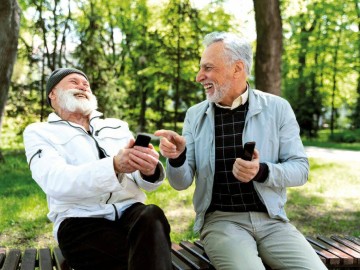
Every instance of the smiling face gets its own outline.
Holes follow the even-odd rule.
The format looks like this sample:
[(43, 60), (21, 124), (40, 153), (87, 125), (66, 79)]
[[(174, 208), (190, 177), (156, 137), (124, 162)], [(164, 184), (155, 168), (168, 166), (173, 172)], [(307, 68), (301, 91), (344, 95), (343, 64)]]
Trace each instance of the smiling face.
[(201, 59), (200, 64), (200, 69), (196, 77), (196, 81), (201, 83), (204, 87), (208, 101), (212, 102), (221, 103), (224, 99), (230, 90), (231, 86), (231, 78), (232, 80), (231, 71), (232, 69), (230, 64), (226, 62), (226, 57), (224, 53), (224, 47), (222, 42), (216, 42), (207, 47), (204, 52)]
[[(202, 84), (206, 92), (207, 100), (210, 102), (219, 103), (223, 105), (230, 106), (235, 98), (237, 98), (241, 93), (241, 87), (244, 88), (244, 77), (239, 75), (244, 71), (242, 62), (238, 61), (231, 63), (227, 54), (226, 56), (223, 42), (215, 42), (206, 48), (202, 55), (200, 63), (200, 69), (196, 77), (196, 81)], [(241, 78), (243, 81), (240, 81)]]
[(96, 97), (92, 94), (89, 83), (86, 78), (81, 75), (76, 73), (72, 73), (63, 78), (56, 86), (53, 91), (50, 92), (49, 97), (51, 99), (51, 103), (55, 110), (56, 111), (64, 111), (72, 113), (78, 113), (88, 115), (97, 108), (97, 102)]

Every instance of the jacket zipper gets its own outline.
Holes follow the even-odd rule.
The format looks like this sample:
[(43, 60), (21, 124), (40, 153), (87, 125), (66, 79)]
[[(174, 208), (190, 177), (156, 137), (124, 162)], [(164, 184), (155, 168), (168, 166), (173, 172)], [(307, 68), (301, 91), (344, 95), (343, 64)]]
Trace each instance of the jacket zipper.
[[(105, 157), (109, 157), (109, 156), (103, 148), (101, 148), (96, 139), (90, 134), (86, 132), (82, 128), (74, 126), (68, 121), (62, 120), (58, 120), (60, 121), (54, 121), (49, 123), (64, 122), (65, 122), (72, 127), (75, 128), (79, 129), (94, 140), (96, 147), (98, 151), (99, 157), (101, 159), (100, 151), (102, 151), (105, 156)], [(119, 219), (119, 216), (116, 208), (114, 204), (112, 204), (113, 207), (115, 211), (115, 218), (116, 220)], [(98, 136), (98, 134), (102, 129), (107, 128), (111, 128), (113, 127), (104, 127), (97, 131), (95, 131), (95, 136)], [(31, 159), (38, 153), (39, 153), (39, 157), (42, 150), (40, 148), (37, 153), (36, 152), (30, 160), (29, 165), (30, 166)], [(91, 121), (96, 118), (100, 118), (98, 116), (91, 119), (89, 124), (92, 130), (93, 129), (94, 129), (92, 125), (91, 126)], [(106, 204), (108, 203), (112, 196), (112, 192), (111, 191), (108, 200), (107, 198)], [(112, 128), (114, 129), (120, 128), (122, 126)]]
[[(53, 121), (49, 123), (65, 122), (70, 126), (74, 128), (78, 129), (85, 133), (85, 134), (89, 136), (94, 140), (96, 147), (98, 151), (98, 155), (100, 159), (101, 157), (101, 156), (100, 152), (101, 150), (105, 157), (109, 157), (109, 156), (103, 148), (101, 148), (95, 138), (90, 134), (86, 132), (83, 128), (72, 125), (69, 121), (63, 120), (59, 120), (57, 121)], [(99, 117), (95, 117), (91, 119), (90, 120), (91, 123), (91, 120)], [(90, 123), (91, 128), (93, 129), (93, 128)]]
[[(113, 206), (115, 213), (115, 220), (118, 220), (119, 218), (119, 216), (115, 205), (114, 204), (110, 204)], [(107, 205), (109, 201), (112, 196), (112, 192), (111, 191), (109, 198), (107, 199), (106, 203)]]
[(112, 129), (116, 129), (121, 128), (121, 126), (113, 127), (112, 127), (107, 126), (103, 127), (100, 129), (96, 131), (95, 131), (94, 135), (97, 136), (98, 136), (99, 132), (103, 130), (104, 129), (108, 129), (106, 128)]
[(31, 163), (34, 157), (37, 155), (38, 155), (40, 159), (41, 157), (42, 149), (38, 149), (40, 150), (37, 150), (37, 152), (31, 156), (30, 160), (29, 161), (29, 169), (31, 164)]

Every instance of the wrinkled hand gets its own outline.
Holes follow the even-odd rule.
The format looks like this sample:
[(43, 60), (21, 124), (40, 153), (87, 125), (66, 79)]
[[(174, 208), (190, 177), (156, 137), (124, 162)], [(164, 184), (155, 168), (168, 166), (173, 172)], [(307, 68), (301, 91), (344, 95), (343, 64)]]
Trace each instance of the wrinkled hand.
[(162, 129), (155, 132), (154, 135), (162, 137), (160, 140), (160, 146), (159, 144), (160, 152), (164, 157), (172, 159), (178, 158), (180, 154), (185, 150), (186, 144), (185, 137), (181, 136), (175, 132), (170, 130), (166, 130)]
[(114, 157), (113, 162), (115, 171), (118, 173), (131, 173), (135, 171), (136, 169), (130, 163), (130, 157), (131, 147), (132, 147), (134, 143), (134, 139), (131, 139), (127, 146), (124, 148), (119, 150), (118, 154), (115, 156)]
[(240, 158), (237, 158), (234, 163), (232, 172), (236, 179), (240, 181), (240, 182), (247, 183), (251, 181), (257, 174), (259, 171), (260, 166), (259, 161), (259, 153), (255, 148), (252, 161), (247, 161)]
[(150, 145), (147, 147), (138, 146), (134, 146), (133, 150), (130, 154), (130, 164), (135, 168), (140, 171), (143, 175), (150, 176), (154, 174), (159, 161), (159, 154), (154, 148), (152, 144), (148, 144)]
[(128, 145), (124, 148), (120, 150), (118, 154), (114, 158), (114, 167), (116, 172), (121, 173), (130, 173), (138, 170), (144, 175), (149, 176), (154, 174), (159, 161), (159, 154), (150, 143), (148, 147), (134, 146), (135, 139), (131, 139)]

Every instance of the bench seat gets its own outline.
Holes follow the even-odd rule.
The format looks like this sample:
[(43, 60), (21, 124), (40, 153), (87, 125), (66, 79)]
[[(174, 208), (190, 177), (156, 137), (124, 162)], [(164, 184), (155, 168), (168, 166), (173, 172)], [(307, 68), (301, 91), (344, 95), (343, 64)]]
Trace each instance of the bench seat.
[[(330, 237), (321, 236), (313, 237), (307, 237), (307, 239), (328, 269), (360, 269), (360, 237), (342, 236), (334, 235)], [(0, 270), (33, 270), (38, 267), (41, 270), (71, 270), (58, 247), (52, 249), (48, 248), (34, 249), (36, 248), (28, 248), (23, 251), (19, 249), (10, 249), (0, 248)], [(178, 244), (172, 242), (172, 261), (174, 270), (209, 269), (215, 269), (212, 265), (204, 251), (202, 243), (198, 240), (193, 242), (186, 241), (182, 241)]]

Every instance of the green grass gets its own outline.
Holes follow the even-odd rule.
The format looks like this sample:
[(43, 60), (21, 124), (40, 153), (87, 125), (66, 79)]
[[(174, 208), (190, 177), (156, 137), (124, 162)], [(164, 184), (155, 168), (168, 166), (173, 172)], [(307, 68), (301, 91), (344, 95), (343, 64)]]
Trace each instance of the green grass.
[[(360, 236), (359, 222), (360, 218), (360, 172), (357, 168), (360, 164), (345, 162), (330, 163), (322, 160), (310, 159), (311, 171), (308, 183), (301, 187), (288, 188), (288, 200), (286, 208), (289, 218), (305, 235), (313, 235), (320, 234), (324, 235), (341, 234)], [(46, 218), (47, 211), (46, 198), (42, 191), (32, 179), (25, 158), (23, 151), (3, 151), (6, 163), (0, 163), (0, 246), (7, 247), (35, 247), (39, 248), (56, 245), (52, 236), (52, 225)], [(194, 239), (199, 236), (192, 232), (192, 228), (195, 214), (192, 205), (193, 186), (187, 190), (179, 192), (172, 189), (167, 181), (156, 191), (147, 193), (148, 197), (147, 202), (156, 204), (163, 208), (169, 220), (172, 229), (171, 238), (173, 242), (178, 242), (183, 239)]]
[[(10, 246), (14, 247), (18, 246), (36, 246), (41, 245), (43, 239), (52, 239), (51, 234), (52, 224), (48, 221), (46, 216), (47, 212), (47, 207), (45, 195), (32, 179), (23, 152), (15, 151), (17, 152), (4, 152), (5, 158), (5, 163), (0, 163), (0, 214), (1, 218), (0, 227), (0, 246)], [(39, 235), (42, 239), (38, 241)]]
[(304, 146), (313, 146), (325, 148), (336, 149), (349, 150), (360, 151), (360, 143), (339, 143), (324, 141), (310, 140), (304, 139), (303, 142)]
[(288, 189), (288, 200), (286, 208), (289, 218), (304, 234), (309, 235), (324, 234), (322, 235), (341, 234), (360, 236), (360, 229), (359, 225), (360, 219), (360, 172), (358, 168), (360, 161), (354, 163), (344, 162), (340, 162), (333, 163), (317, 159), (310, 159), (310, 166), (311, 168), (309, 180), (304, 186), (291, 188)]
[[(359, 130), (354, 131), (340, 130), (335, 130), (334, 133), (333, 137), (338, 138), (340, 141), (335, 141), (331, 139), (331, 135), (330, 130), (320, 130), (318, 133), (318, 137), (313, 139), (311, 139), (304, 137), (302, 139), (304, 146), (313, 146), (327, 148), (336, 149), (351, 150), (360, 151), (360, 134), (359, 136), (360, 132)], [(341, 142), (341, 141), (340, 137), (341, 138), (345, 140), (350, 137), (358, 139), (356, 140), (358, 141), (352, 143), (348, 142)]]

